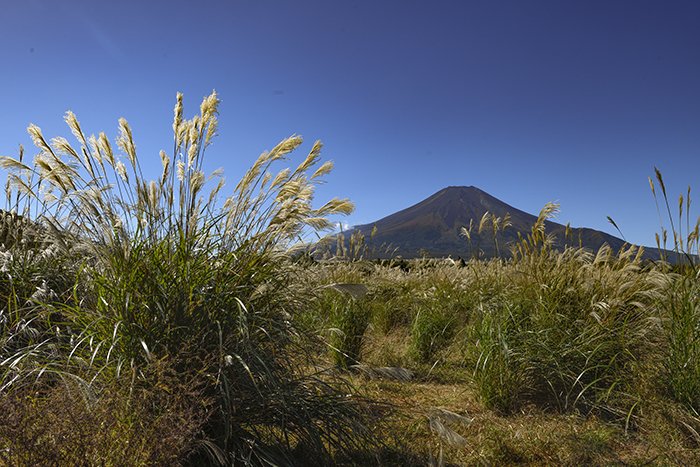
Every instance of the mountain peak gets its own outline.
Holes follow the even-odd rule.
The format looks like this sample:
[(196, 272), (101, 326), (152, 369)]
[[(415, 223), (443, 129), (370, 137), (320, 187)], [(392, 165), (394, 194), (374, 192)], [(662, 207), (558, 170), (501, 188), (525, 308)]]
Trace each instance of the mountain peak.
[[(518, 241), (518, 234), (527, 235), (536, 221), (537, 217), (507, 204), (475, 186), (448, 186), (416, 204), (369, 224), (357, 226), (352, 230), (359, 231), (368, 236), (376, 225), (377, 231), (373, 241), (374, 245), (392, 245), (397, 253), (405, 257), (417, 257), (423, 250), (434, 256), (458, 256), (469, 257), (474, 255), (474, 247), (482, 251), (483, 256), (487, 257), (495, 255), (492, 229), (487, 229), (480, 234), (472, 230), (472, 245), (460, 234), (461, 228), (469, 225), (471, 220), (477, 225), (486, 212), (502, 218), (509, 214), (512, 226), (498, 233), (498, 244), (504, 245)], [(623, 240), (608, 234), (590, 229), (573, 229), (573, 236), (565, 240), (565, 226), (552, 222), (547, 222), (547, 232), (555, 234), (560, 244), (566, 242), (578, 244), (580, 235), (583, 246), (596, 250), (605, 243), (617, 250), (624, 244)]]
[(484, 191), (475, 186), (456, 186), (452, 185), (444, 188), (437, 193), (444, 192), (458, 192), (473, 193), (482, 192)]

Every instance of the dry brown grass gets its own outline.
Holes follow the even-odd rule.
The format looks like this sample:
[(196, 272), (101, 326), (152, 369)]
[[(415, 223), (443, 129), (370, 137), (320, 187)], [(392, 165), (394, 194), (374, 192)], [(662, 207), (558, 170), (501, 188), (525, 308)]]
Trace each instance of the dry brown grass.
[(201, 431), (211, 411), (211, 402), (205, 395), (201, 384), (192, 378), (183, 377), (165, 362), (155, 363), (133, 383), (128, 377), (115, 380), (98, 393), (91, 393), (71, 379), (28, 386), (4, 395), (0, 400), (0, 463), (10, 466), (29, 465), (117, 465), (121, 466), (178, 465), (184, 461), (188, 453), (196, 452), (201, 445)]
[[(412, 459), (418, 465), (424, 465), (432, 459), (436, 465), (441, 454), (445, 465), (697, 465), (700, 460), (700, 449), (687, 416), (680, 413), (678, 408), (649, 412), (643, 427), (625, 433), (624, 428), (593, 416), (584, 417), (574, 414), (547, 413), (531, 405), (517, 413), (507, 416), (501, 416), (487, 409), (480, 403), (474, 387), (467, 383), (442, 383), (431, 381), (402, 382), (382, 380), (372, 380), (359, 376), (354, 381), (371, 396), (394, 404), (395, 411), (387, 426), (385, 435), (393, 444), (397, 452), (403, 452), (404, 459)], [(430, 422), (436, 416), (447, 429), (447, 433), (439, 433)], [(459, 415), (465, 419), (439, 418), (442, 411)], [(454, 434), (458, 435), (456, 444)]]

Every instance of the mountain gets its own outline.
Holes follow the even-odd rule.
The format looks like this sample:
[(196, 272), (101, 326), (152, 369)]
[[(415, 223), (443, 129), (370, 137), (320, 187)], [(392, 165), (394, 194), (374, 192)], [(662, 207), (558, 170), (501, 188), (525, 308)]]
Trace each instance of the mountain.
[[(498, 233), (497, 237), (501, 255), (509, 255), (508, 244), (516, 242), (519, 234), (526, 236), (538, 217), (511, 206), (476, 187), (452, 186), (443, 189), (417, 204), (369, 224), (356, 226), (344, 233), (347, 240), (353, 232), (360, 231), (375, 250), (374, 256), (386, 257), (400, 255), (406, 258), (417, 257), (426, 254), (433, 257), (458, 256), (469, 258), (476, 254), (477, 249), (482, 251), (483, 256), (491, 257), (497, 254), (490, 223), (481, 235), (476, 232), (480, 220), (486, 211), (497, 217), (504, 218), (509, 212), (512, 226)], [(626, 244), (624, 240), (603, 232), (587, 228), (572, 228), (570, 236), (565, 238), (566, 226), (547, 220), (545, 232), (554, 234), (560, 247), (564, 244), (580, 245), (595, 251), (606, 243), (616, 251)], [(472, 234), (471, 248), (467, 239), (460, 235), (460, 228), (469, 225), (472, 218), (474, 223)], [(658, 258), (658, 254), (651, 250), (647, 253), (649, 258)], [(392, 245), (388, 253), (380, 245)], [(375, 226), (377, 231), (370, 241), (370, 234)]]

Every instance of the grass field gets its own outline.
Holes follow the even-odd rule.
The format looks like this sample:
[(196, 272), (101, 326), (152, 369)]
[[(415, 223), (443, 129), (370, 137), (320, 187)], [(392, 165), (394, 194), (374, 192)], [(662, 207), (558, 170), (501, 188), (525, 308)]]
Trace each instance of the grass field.
[(76, 145), (61, 137), (47, 140), (36, 125), (28, 129), (39, 154), (29, 162), (23, 152), (0, 161), (9, 174), (0, 235), (0, 461), (6, 465), (203, 465), (698, 464), (700, 460), (700, 285), (697, 264), (698, 224), (690, 225), (690, 192), (679, 200), (679, 217), (672, 213), (660, 171), (651, 187), (668, 214), (670, 230), (661, 229), (658, 246), (673, 248), (675, 264), (646, 262), (636, 248), (591, 252), (576, 248), (555, 251), (543, 225), (557, 208), (547, 204), (531, 232), (512, 246), (510, 259), (472, 260), (462, 267), (437, 259), (374, 262), (355, 249), (350, 256), (317, 262), (298, 240), (332, 225), (330, 217), (352, 211), (352, 202), (337, 198), (320, 205), (314, 201), (314, 188), (333, 167), (320, 161), (320, 142), (290, 169), (278, 169), (302, 143), (298, 136), (287, 139), (259, 157), (233, 188), (227, 188), (220, 173), (203, 173), (204, 153), (216, 134), (218, 98), (212, 93), (191, 120), (184, 119), (181, 95), (174, 110), (172, 153), (161, 152), (162, 173), (155, 181), (144, 178), (128, 123), (121, 119), (116, 147), (102, 134), (89, 136), (72, 113), (65, 115)]
[[(415, 455), (458, 464), (693, 464), (700, 460), (697, 408), (692, 372), (698, 356), (695, 342), (698, 330), (697, 280), (635, 262), (633, 258), (573, 251), (562, 254), (550, 252), (547, 258), (524, 262), (474, 261), (461, 268), (430, 260), (413, 262), (410, 272), (369, 262), (307, 266), (299, 277), (323, 290), (319, 308), (305, 317), (331, 345), (331, 349), (318, 348), (332, 362), (343, 361), (356, 387), (372, 398), (390, 403), (395, 410), (384, 433), (400, 450), (408, 446)], [(365, 295), (358, 299), (322, 286), (337, 283), (363, 283), (368, 287)], [(363, 310), (364, 327), (338, 316), (338, 308), (353, 316), (352, 305)], [(336, 338), (336, 334), (360, 333), (361, 343)], [(333, 304), (345, 300), (344, 308)]]

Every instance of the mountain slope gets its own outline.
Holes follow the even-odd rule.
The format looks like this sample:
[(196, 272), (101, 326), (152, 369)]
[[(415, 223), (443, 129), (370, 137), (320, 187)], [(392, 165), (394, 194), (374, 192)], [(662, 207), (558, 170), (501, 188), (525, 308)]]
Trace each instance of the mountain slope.
[[(475, 255), (477, 250), (482, 251), (482, 256), (491, 257), (495, 255), (496, 249), (490, 224), (486, 227), (480, 236), (476, 231), (478, 224), (485, 212), (503, 218), (508, 212), (511, 218), (512, 226), (498, 233), (497, 239), (502, 254), (508, 254), (507, 244), (517, 241), (519, 233), (524, 236), (529, 233), (537, 217), (513, 207), (475, 187), (458, 187), (452, 186), (441, 190), (419, 203), (370, 224), (356, 226), (350, 231), (345, 233), (347, 239), (355, 231), (363, 232), (368, 242), (372, 229), (376, 226), (376, 234), (370, 241), (375, 250), (381, 251), (380, 245), (390, 245), (394, 255), (400, 255), (407, 258), (421, 256), (424, 252), (430, 256), (461, 256), (467, 258)], [(606, 243), (616, 251), (625, 244), (623, 240), (606, 233), (586, 228), (572, 228), (570, 237), (565, 239), (566, 226), (548, 221), (546, 225), (546, 231), (555, 235), (559, 246), (564, 244), (579, 245), (596, 250)], [(468, 226), (472, 218), (475, 225), (472, 235), (471, 248), (466, 238), (459, 235), (461, 227)], [(391, 256), (386, 253), (377, 256)]]

